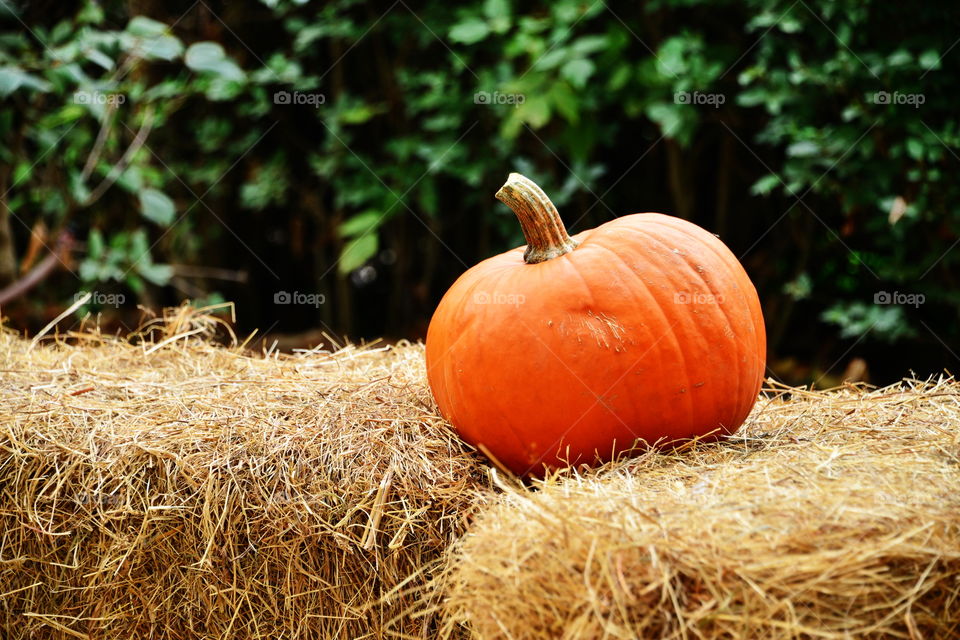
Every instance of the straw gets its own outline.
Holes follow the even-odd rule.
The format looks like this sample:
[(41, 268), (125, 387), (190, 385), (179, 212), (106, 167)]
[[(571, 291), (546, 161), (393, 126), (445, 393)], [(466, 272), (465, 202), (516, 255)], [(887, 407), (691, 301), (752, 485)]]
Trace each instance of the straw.
[(471, 629), (476, 638), (544, 639), (549, 638), (960, 638), (960, 385), (950, 378), (927, 382), (911, 380), (877, 391), (852, 386), (829, 392), (776, 388), (767, 391), (777, 397), (761, 401), (740, 433), (719, 443), (694, 445), (682, 452), (646, 454), (636, 459), (612, 464), (596, 474), (564, 473), (522, 490), (503, 484), (504, 493), (452, 550), (444, 581), (447, 636)]

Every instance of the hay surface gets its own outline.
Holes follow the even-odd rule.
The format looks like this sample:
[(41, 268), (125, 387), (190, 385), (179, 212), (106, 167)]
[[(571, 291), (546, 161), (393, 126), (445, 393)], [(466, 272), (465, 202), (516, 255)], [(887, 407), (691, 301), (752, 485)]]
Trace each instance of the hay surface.
[(137, 345), (86, 331), (35, 344), (5, 332), (0, 337), (0, 638), (109, 639), (280, 638), (737, 638), (960, 637), (960, 384), (912, 384), (876, 391), (798, 392), (760, 403), (739, 435), (719, 443), (698, 445), (538, 482), (532, 487), (490, 486), (485, 462), (460, 443), (437, 414), (425, 381), (422, 345), (344, 349), (334, 353), (260, 354), (208, 342), (219, 321), (184, 307), (149, 325)]
[(960, 385), (949, 380), (936, 384), (914, 383), (871, 392), (854, 389), (831, 393), (804, 393), (759, 404), (738, 438), (667, 455), (653, 454), (608, 468), (597, 474), (544, 482), (538, 491), (510, 490), (480, 519), (453, 552), (447, 573), (448, 634), (467, 624), (478, 638), (544, 639), (549, 638), (960, 638)]
[(405, 615), (427, 597), (422, 592), (445, 548), (464, 530), (478, 483), (486, 478), (480, 459), (468, 453), (437, 415), (425, 380), (422, 347), (415, 345), (263, 357), (205, 342), (216, 321), (184, 309), (156, 323), (139, 346), (93, 333), (73, 334), (74, 344), (31, 343), (6, 332), (0, 336), (0, 636), (6, 638), (357, 638), (431, 635), (432, 619)]

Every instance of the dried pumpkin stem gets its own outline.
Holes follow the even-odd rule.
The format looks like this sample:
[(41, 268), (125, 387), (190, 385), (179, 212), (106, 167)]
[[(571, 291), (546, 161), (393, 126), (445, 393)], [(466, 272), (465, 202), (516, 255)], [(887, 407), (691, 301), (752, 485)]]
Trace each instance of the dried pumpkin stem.
[(527, 264), (536, 264), (570, 252), (579, 244), (569, 236), (555, 206), (541, 188), (529, 179), (519, 173), (510, 173), (507, 181), (496, 194), (496, 198), (508, 205), (516, 214), (527, 242), (524, 259)]

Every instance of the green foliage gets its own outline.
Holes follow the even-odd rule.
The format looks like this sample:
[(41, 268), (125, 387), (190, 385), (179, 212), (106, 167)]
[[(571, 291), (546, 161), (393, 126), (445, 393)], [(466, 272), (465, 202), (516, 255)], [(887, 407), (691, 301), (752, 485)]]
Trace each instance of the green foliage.
[[(818, 329), (850, 341), (869, 328), (865, 341), (935, 341), (917, 322), (924, 312), (927, 326), (945, 341), (958, 338), (957, 251), (948, 250), (960, 235), (960, 187), (947, 178), (957, 167), (960, 138), (954, 78), (958, 69), (952, 5), (937, 2), (907, 7), (878, 1), (666, 0), (640, 5), (565, 0), (527, 5), (510, 0), (484, 0), (454, 5), (265, 0), (242, 8), (194, 7), (212, 24), (225, 24), (219, 40), (178, 16), (127, 15), (121, 5), (81, 2), (74, 16), (51, 23), (34, 15), (34, 38), (7, 19), (0, 35), (0, 159), (9, 166), (7, 207), (26, 224), (75, 225), (88, 238), (83, 280), (123, 280), (135, 292), (163, 286), (172, 273), (166, 263), (244, 260), (251, 269), (304, 272), (304, 284), (327, 291), (326, 278), (344, 278), (388, 250), (397, 255), (395, 287), (402, 289), (386, 314), (429, 314), (433, 303), (464, 266), (523, 241), (516, 223), (490, 196), (511, 169), (539, 180), (577, 230), (638, 209), (684, 214), (723, 237), (745, 261), (773, 313), (774, 336), (803, 331), (812, 350), (821, 340)], [(316, 256), (278, 266), (266, 230), (296, 238)], [(871, 306), (872, 293), (885, 287), (926, 295), (925, 307)], [(318, 311), (347, 330), (351, 319), (328, 315), (353, 305), (344, 297)], [(428, 291), (415, 309), (406, 300), (413, 289)], [(821, 324), (789, 316), (795, 312), (822, 319)]]

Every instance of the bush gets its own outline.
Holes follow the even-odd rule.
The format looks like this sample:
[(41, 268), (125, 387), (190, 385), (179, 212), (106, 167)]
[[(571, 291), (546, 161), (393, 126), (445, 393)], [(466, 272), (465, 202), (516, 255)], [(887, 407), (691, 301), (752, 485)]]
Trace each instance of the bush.
[[(639, 5), (565, 0), (530, 7), (506, 0), (468, 3), (304, 2), (265, 0), (260, 5), (78, 2), (50, 12), (29, 3), (7, 6), (0, 43), (3, 217), (0, 221), (0, 285), (18, 278), (17, 258), (29, 247), (31, 230), (70, 228), (84, 242), (76, 275), (53, 278), (14, 309), (25, 322), (49, 319), (44, 304), (60, 304), (79, 287), (125, 290), (131, 303), (159, 304), (221, 296), (239, 302), (241, 325), (294, 330), (316, 325), (353, 336), (420, 334), (445, 287), (471, 263), (522, 242), (518, 226), (492, 195), (510, 169), (527, 173), (550, 193), (574, 232), (635, 210), (660, 210), (695, 221), (718, 234), (741, 256), (764, 299), (774, 361), (797, 355), (810, 367), (785, 374), (812, 379), (853, 355), (866, 356), (879, 378), (901, 376), (906, 353), (917, 369), (936, 370), (955, 361), (942, 347), (957, 340), (958, 192), (949, 178), (960, 142), (956, 111), (956, 7), (944, 2), (905, 7), (881, 2), (665, 0)], [(276, 307), (279, 293), (310, 292), (320, 304)], [(907, 295), (923, 304), (896, 304)], [(875, 302), (886, 291), (894, 305)]]

